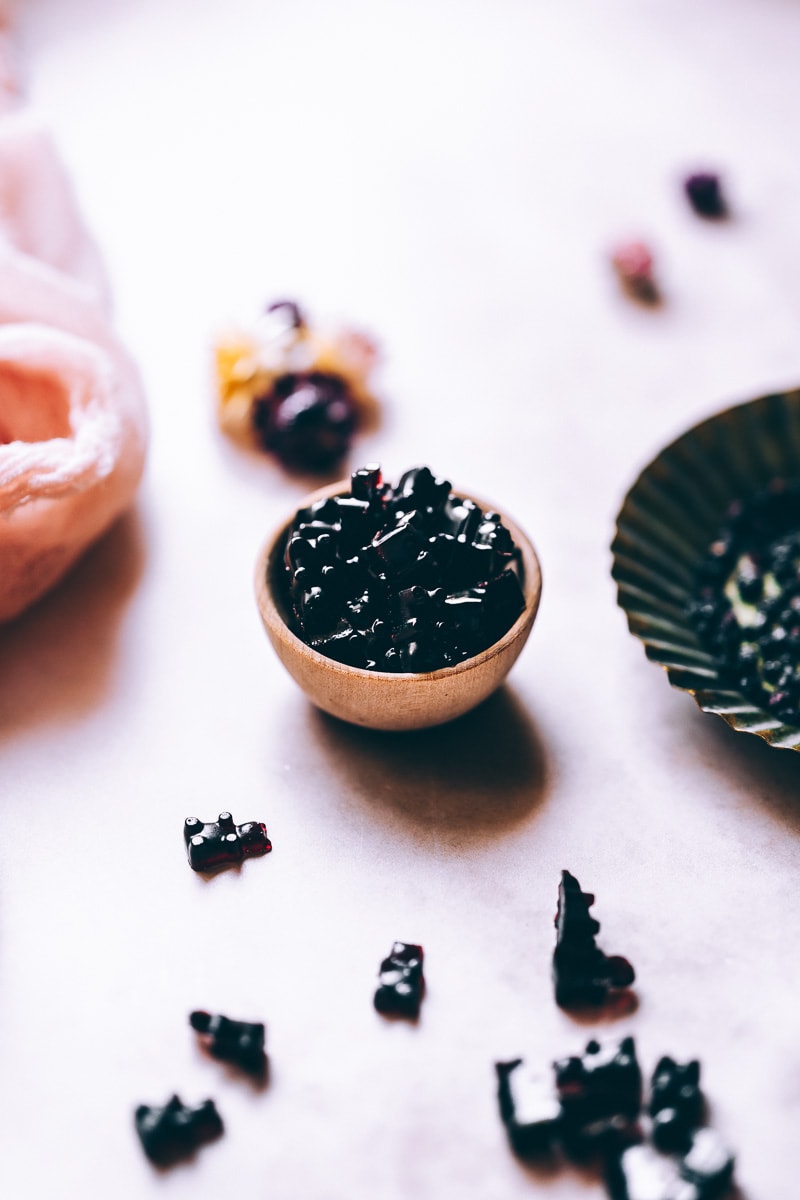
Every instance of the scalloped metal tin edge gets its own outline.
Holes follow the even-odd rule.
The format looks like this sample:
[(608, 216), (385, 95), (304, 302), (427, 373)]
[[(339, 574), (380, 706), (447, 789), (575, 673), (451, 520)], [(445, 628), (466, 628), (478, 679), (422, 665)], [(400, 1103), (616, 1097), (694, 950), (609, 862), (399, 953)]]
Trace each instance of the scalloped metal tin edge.
[(775, 748), (800, 750), (800, 728), (782, 723), (722, 684), (714, 658), (702, 647), (688, 622), (686, 607), (697, 563), (718, 529), (728, 505), (735, 499), (746, 499), (776, 477), (800, 480), (800, 389), (771, 393), (725, 409), (697, 424), (666, 446), (641, 472), (626, 495), (619, 512), (612, 547), (612, 575), (617, 585), (617, 602), (626, 614), (629, 631), (643, 643), (647, 657), (665, 670), (671, 685), (690, 694), (701, 710), (721, 717), (734, 731), (754, 734)]

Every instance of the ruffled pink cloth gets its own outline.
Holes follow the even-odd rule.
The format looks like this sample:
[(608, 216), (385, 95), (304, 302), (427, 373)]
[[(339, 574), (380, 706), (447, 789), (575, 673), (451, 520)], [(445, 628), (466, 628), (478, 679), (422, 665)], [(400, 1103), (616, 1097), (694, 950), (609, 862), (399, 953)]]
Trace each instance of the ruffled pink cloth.
[(0, 117), (0, 322), (36, 321), (102, 342), (109, 335), (110, 295), (102, 260), (78, 212), (70, 183), (49, 136), (39, 122), (22, 112)]
[(15, 617), (53, 586), (91, 543), (130, 505), (143, 469), (147, 435), (146, 411), (138, 371), (116, 339), (109, 320), (109, 293), (101, 259), (80, 218), (67, 177), (47, 133), (23, 112), (7, 111), (14, 94), (13, 78), (4, 76), (3, 36), (0, 32), (0, 621)]
[(0, 118), (0, 236), (6, 253), (15, 253), (23, 258), (38, 260), (52, 270), (80, 282), (89, 297), (108, 310), (110, 292), (105, 269), (100, 255), (80, 218), (70, 182), (59, 159), (50, 134), (38, 120), (23, 110), (17, 110)]
[(129, 506), (141, 474), (146, 442), (141, 391), (135, 367), (120, 347), (99, 346), (86, 339), (38, 324), (11, 324), (0, 327), (0, 616), (1, 621), (16, 616), (57, 582), (85, 549)]

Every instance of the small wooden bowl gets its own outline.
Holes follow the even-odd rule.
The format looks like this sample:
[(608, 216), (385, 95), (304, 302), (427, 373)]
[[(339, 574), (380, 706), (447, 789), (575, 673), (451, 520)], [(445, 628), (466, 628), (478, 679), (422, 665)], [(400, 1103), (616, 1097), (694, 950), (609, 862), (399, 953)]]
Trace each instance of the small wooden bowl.
[[(535, 619), (541, 595), (541, 571), (534, 547), (520, 527), (505, 514), (499, 513), (521, 554), (525, 608), (514, 624), (499, 641), (481, 653), (457, 665), (428, 673), (395, 673), (371, 671), (344, 665), (315, 651), (290, 630), (284, 590), (279, 584), (286, 535), (297, 514), (293, 513), (267, 539), (257, 559), (255, 582), (257, 603), (266, 632), (283, 665), (315, 705), (338, 718), (368, 728), (394, 731), (419, 729), (442, 724), (464, 714), (487, 698), (503, 681), (522, 650)], [(297, 506), (304, 509), (317, 500), (349, 492), (349, 479), (316, 491)], [(499, 509), (473, 496), (484, 511)]]

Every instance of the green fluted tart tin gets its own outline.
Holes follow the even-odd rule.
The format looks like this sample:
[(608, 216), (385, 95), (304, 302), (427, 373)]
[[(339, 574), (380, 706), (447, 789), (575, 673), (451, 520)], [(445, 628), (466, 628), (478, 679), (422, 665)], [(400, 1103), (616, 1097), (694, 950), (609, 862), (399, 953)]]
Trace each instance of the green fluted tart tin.
[(720, 716), (733, 730), (755, 734), (773, 747), (800, 750), (800, 389), (767, 395), (725, 410), (696, 425), (663, 449), (641, 473), (627, 493), (618, 516), (612, 551), (618, 602), (625, 613), (630, 631), (643, 643), (647, 657), (665, 670), (672, 686), (690, 693), (702, 711)]

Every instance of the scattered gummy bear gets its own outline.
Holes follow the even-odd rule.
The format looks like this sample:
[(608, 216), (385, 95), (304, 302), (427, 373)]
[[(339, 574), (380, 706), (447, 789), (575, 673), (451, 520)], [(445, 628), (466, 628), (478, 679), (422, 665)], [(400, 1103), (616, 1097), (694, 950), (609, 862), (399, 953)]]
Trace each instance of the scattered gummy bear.
[(190, 866), (197, 871), (210, 871), (222, 866), (238, 864), (246, 858), (264, 855), (273, 849), (264, 823), (250, 822), (236, 826), (229, 812), (220, 813), (217, 822), (204, 823), (196, 818), (187, 818), (184, 827), (184, 837)]
[(648, 1142), (640, 1142), (624, 1149), (620, 1153), (609, 1158), (606, 1167), (606, 1184), (611, 1200), (722, 1200), (729, 1190), (733, 1175), (734, 1159), (726, 1145), (715, 1131), (704, 1127), (694, 1132), (688, 1151), (682, 1156), (662, 1154)]
[(270, 305), (259, 322), (250, 331), (234, 331), (219, 340), (216, 349), (218, 416), (221, 427), (232, 436), (246, 439), (274, 455), (287, 469), (326, 473), (348, 453), (355, 431), (367, 428), (378, 414), (371, 381), (378, 358), (377, 346), (363, 333), (345, 328), (326, 331), (312, 326), (295, 301), (282, 300)]
[(223, 1124), (212, 1100), (207, 1100), (195, 1108), (183, 1105), (178, 1096), (174, 1095), (165, 1106), (140, 1105), (135, 1111), (135, 1126), (143, 1148), (149, 1159), (160, 1166), (166, 1166), (190, 1155), (197, 1147), (219, 1136), (223, 1131)]
[(578, 880), (565, 869), (559, 885), (556, 919), (557, 940), (553, 956), (553, 973), (556, 1001), (559, 1006), (567, 1008), (577, 1005), (601, 1005), (607, 1000), (610, 989), (625, 989), (635, 981), (635, 971), (627, 959), (619, 956), (607, 956), (596, 946), (595, 937), (600, 928), (599, 922), (591, 917), (589, 910), (594, 903), (594, 896), (581, 890)]
[(654, 271), (654, 257), (652, 251), (643, 241), (632, 241), (620, 244), (612, 251), (611, 264), (623, 290), (629, 297), (647, 305), (657, 305), (661, 298)]
[(628, 1138), (640, 1111), (642, 1096), (642, 1077), (633, 1038), (629, 1036), (618, 1042), (588, 1041), (583, 1055), (566, 1057), (553, 1063), (556, 1087), (562, 1108), (562, 1144), (573, 1157), (580, 1158), (600, 1145), (615, 1144)]
[(212, 1057), (234, 1064), (255, 1077), (263, 1076), (266, 1070), (265, 1041), (265, 1027), (263, 1023), (255, 1023), (233, 1020), (221, 1014), (210, 1014), (201, 1010), (191, 1012), (189, 1020), (193, 1029), (198, 1033)]
[(270, 392), (254, 400), (253, 417), (254, 428), (263, 448), (272, 452), (286, 467), (325, 472), (348, 453), (357, 421), (356, 411), (346, 384), (341, 377), (316, 371), (286, 374), (278, 378)]
[(513, 1149), (523, 1157), (542, 1155), (559, 1146), (570, 1156), (579, 1160), (599, 1149), (608, 1149), (617, 1143), (626, 1144), (633, 1136), (641, 1105), (642, 1080), (633, 1039), (628, 1037), (619, 1042), (589, 1042), (583, 1055), (565, 1058), (553, 1063), (549, 1075), (529, 1069), (522, 1059), (496, 1064), (500, 1113)]
[(652, 1077), (649, 1110), (652, 1121), (651, 1138), (657, 1149), (664, 1152), (689, 1150), (693, 1131), (701, 1124), (704, 1108), (704, 1102), (700, 1086), (700, 1064), (697, 1059), (681, 1065), (667, 1055), (659, 1060)]
[(728, 216), (728, 208), (722, 188), (721, 180), (717, 174), (705, 171), (691, 174), (684, 180), (684, 188), (688, 201), (696, 214), (705, 218), (720, 219)]
[(561, 1151), (569, 1160), (583, 1164), (595, 1162), (603, 1167), (607, 1189), (612, 1200), (723, 1200), (733, 1176), (734, 1157), (716, 1131), (701, 1126), (705, 1105), (699, 1086), (699, 1064), (694, 1061), (681, 1066), (665, 1055), (658, 1063), (653, 1076), (647, 1114), (642, 1113), (642, 1076), (632, 1037), (616, 1042), (588, 1042), (584, 1054), (555, 1061), (550, 1074), (530, 1070), (522, 1059), (496, 1064), (500, 1115), (515, 1154), (533, 1160)]
[(424, 954), (421, 946), (396, 941), (389, 956), (380, 963), (379, 984), (374, 997), (375, 1007), (380, 1013), (407, 1016), (413, 1018), (418, 1016), (424, 990), (423, 965)]

